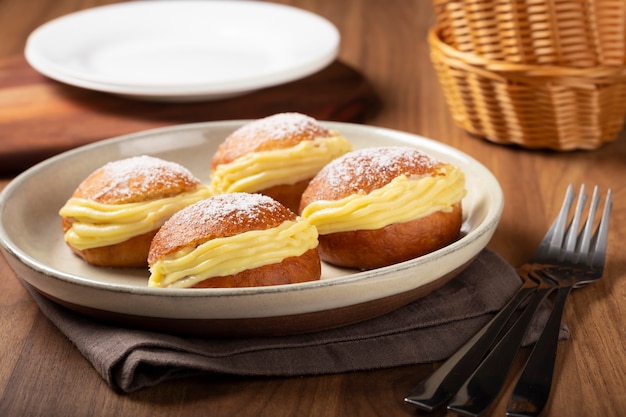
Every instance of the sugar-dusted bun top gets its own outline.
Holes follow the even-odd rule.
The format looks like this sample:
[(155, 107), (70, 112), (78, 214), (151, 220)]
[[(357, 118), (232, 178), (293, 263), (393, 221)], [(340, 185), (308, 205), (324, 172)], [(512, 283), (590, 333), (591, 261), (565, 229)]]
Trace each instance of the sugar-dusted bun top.
[(177, 195), (181, 193), (194, 190), (201, 182), (188, 170), (179, 164), (149, 156), (136, 156), (107, 163), (87, 177), (78, 187), (72, 197), (87, 199), (105, 204), (121, 204), (148, 201)]
[(331, 136), (331, 132), (323, 126), (315, 119), (307, 115), (291, 112), (293, 113), (280, 113), (253, 121), (232, 132), (219, 147), (212, 161), (212, 169), (219, 165), (229, 163), (242, 156), (256, 152), (290, 148), (305, 140), (313, 140), (317, 138)]
[(387, 147), (374, 147), (353, 151), (338, 158), (326, 165), (312, 180), (303, 195), (301, 208), (314, 200), (338, 200), (354, 194), (367, 194), (386, 185), (394, 179), (402, 175), (411, 178), (435, 174), (442, 164), (415, 148), (399, 146), (391, 146)]
[(184, 247), (195, 246), (213, 239), (233, 236), (250, 230), (264, 230), (276, 227), (288, 220), (294, 220), (298, 217), (294, 213), (272, 198), (260, 194), (238, 193), (230, 193), (213, 196), (185, 208), (173, 215), (161, 228), (153, 240), (149, 260), (150, 265), (163, 256), (175, 252)]

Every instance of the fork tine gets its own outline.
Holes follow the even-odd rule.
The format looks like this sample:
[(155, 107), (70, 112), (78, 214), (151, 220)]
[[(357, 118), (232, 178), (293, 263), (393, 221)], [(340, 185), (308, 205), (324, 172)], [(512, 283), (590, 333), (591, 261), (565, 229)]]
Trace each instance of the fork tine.
[(580, 256), (587, 257), (589, 253), (593, 230), (594, 221), (600, 200), (599, 195), (599, 187), (595, 185), (592, 197), (588, 215), (579, 238), (578, 239), (578, 243), (576, 249), (577, 254)]
[[(580, 189), (578, 201), (575, 208), (574, 215), (567, 229), (564, 240), (562, 245), (559, 245), (559, 252), (562, 254), (556, 259), (564, 260), (571, 262), (575, 262), (576, 245), (582, 214), (588, 198), (586, 194), (585, 195), (586, 188), (585, 184), (582, 184)], [(591, 219), (593, 222), (593, 217)]]
[(606, 255), (608, 237), (609, 221), (610, 214), (612, 207), (612, 191), (610, 188), (608, 191), (602, 216), (591, 243), (592, 249), (591, 257), (588, 261), (589, 266), (601, 270), (603, 269)]
[[(561, 209), (553, 225), (554, 229), (553, 235), (550, 241), (550, 251), (548, 252), (548, 256), (557, 256), (561, 246), (567, 230), (567, 219), (576, 195), (573, 189), (573, 185), (571, 183), (568, 187), (566, 195)], [(557, 251), (557, 253), (553, 252)]]
[(530, 261), (538, 263), (544, 262), (548, 259), (554, 259), (554, 256), (558, 256), (558, 248), (560, 248), (565, 233), (568, 215), (575, 198), (575, 194), (573, 190), (573, 184), (569, 184), (559, 213), (550, 227), (548, 231), (540, 243), (536, 251), (531, 257)]

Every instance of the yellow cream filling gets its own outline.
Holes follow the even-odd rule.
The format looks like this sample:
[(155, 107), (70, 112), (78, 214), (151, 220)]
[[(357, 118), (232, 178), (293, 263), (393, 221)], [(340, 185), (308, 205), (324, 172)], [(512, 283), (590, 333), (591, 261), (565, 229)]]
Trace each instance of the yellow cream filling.
[(171, 197), (142, 202), (113, 205), (100, 203), (86, 199), (78, 198), (70, 198), (64, 206), (60, 209), (59, 214), (63, 217), (74, 219), (71, 228), (66, 231), (64, 238), (67, 243), (79, 250), (107, 246), (123, 242), (133, 237), (158, 229), (173, 214), (183, 208), (210, 196), (209, 188), (201, 184), (196, 190)]
[(249, 192), (253, 193), (274, 186), (284, 184), (294, 184), (300, 181), (312, 178), (325, 164), (352, 150), (351, 145), (346, 138), (335, 133), (333, 136), (303, 141), (291, 148), (251, 153), (241, 157), (228, 164), (219, 165), (212, 174), (211, 186), (214, 193)]
[(455, 204), (461, 201), (466, 193), (464, 176), (460, 169), (451, 165), (443, 165), (441, 175), (430, 176), (415, 178), (410, 178), (405, 175), (399, 176), (383, 187), (368, 194), (355, 194), (339, 200), (334, 201), (322, 200), (311, 203), (302, 211), (302, 216), (306, 218), (317, 228), (320, 235), (346, 231), (379, 229), (391, 224), (405, 222), (424, 217), (439, 211), (450, 212)]
[(265, 230), (257, 230), (245, 232), (234, 236), (210, 240), (194, 248), (188, 247), (180, 250), (151, 265), (150, 269), (151, 275), (148, 283), (150, 287), (171, 288), (187, 288), (212, 277), (233, 275), (246, 270), (280, 262), (286, 258), (301, 255), (307, 251), (316, 247), (318, 243), (318, 234), (316, 229), (304, 219), (298, 216), (297, 221), (285, 221), (278, 227)]

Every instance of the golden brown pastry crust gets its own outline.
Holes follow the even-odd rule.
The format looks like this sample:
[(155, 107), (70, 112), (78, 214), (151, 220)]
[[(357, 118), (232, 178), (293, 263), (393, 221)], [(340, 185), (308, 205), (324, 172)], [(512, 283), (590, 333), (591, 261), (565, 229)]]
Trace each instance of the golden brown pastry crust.
[(461, 204), (457, 204), (451, 213), (438, 212), (409, 222), (393, 224), (377, 230), (362, 230), (320, 235), (318, 249), (322, 260), (336, 265), (363, 270), (376, 268), (393, 264), (415, 258), (431, 252), (447, 245), (458, 238), (462, 220)]
[(300, 256), (286, 258), (280, 263), (262, 266), (257, 268), (246, 270), (234, 275), (210, 278), (197, 284), (192, 288), (224, 288), (266, 286), (284, 284), (289, 284), (319, 280), (321, 275), (321, 265), (319, 255), (316, 249), (311, 249)]
[(259, 193), (273, 198), (295, 213), (297, 213), (300, 205), (302, 194), (309, 184), (310, 178), (296, 183), (292, 185), (283, 184), (268, 188), (259, 191)]
[[(164, 198), (195, 190), (200, 183), (187, 169), (178, 164), (149, 156), (138, 156), (111, 162), (96, 170), (81, 182), (71, 197), (82, 198), (104, 204), (120, 204), (141, 202)], [(72, 251), (87, 262), (98, 266), (121, 267), (147, 267), (147, 257), (151, 241), (158, 230), (154, 230), (117, 244), (101, 247), (79, 250), (68, 244)], [(62, 217), (61, 221), (64, 234), (70, 228), (75, 219)]]
[[(308, 187), (303, 193), (300, 206), (300, 212), (309, 204), (314, 201), (323, 200), (335, 201), (356, 194), (367, 194), (386, 185), (399, 176), (404, 174), (408, 177), (417, 176), (435, 175), (442, 164), (416, 149), (395, 147), (378, 147), (351, 152), (340, 157), (323, 168), (309, 183)], [(381, 154), (389, 153), (393, 163), (381, 163)]]
[[(102, 247), (79, 250), (68, 244), (68, 246), (75, 254), (83, 259), (90, 264), (97, 266), (110, 267), (123, 267), (134, 268), (147, 266), (147, 258), (150, 245), (153, 238), (157, 231), (155, 230), (132, 238), (126, 241), (117, 244)], [(64, 232), (69, 228), (68, 221), (65, 219), (62, 220)]]
[(139, 156), (119, 160), (108, 163), (90, 174), (77, 188), (71, 197), (83, 198), (104, 204), (121, 204), (155, 200), (169, 197), (194, 190), (201, 183), (188, 170), (179, 164), (148, 156)]
[[(439, 212), (407, 222), (392, 224), (381, 229), (371, 230), (359, 230), (320, 235), (318, 251), (322, 260), (336, 265), (364, 270), (390, 265), (420, 256), (445, 246), (458, 238), (462, 221), (462, 205), (458, 202), (451, 212)], [(301, 199), (300, 212), (308, 205), (319, 200), (339, 200), (356, 193), (367, 194), (386, 185), (397, 177), (404, 174), (409, 177), (437, 175), (442, 164), (416, 149), (400, 147), (379, 147), (358, 151), (354, 151), (335, 160), (320, 171), (310, 182)]]
[(331, 135), (330, 131), (313, 118), (299, 113), (280, 113), (253, 121), (232, 132), (218, 148), (211, 163), (211, 170), (215, 170), (218, 165), (227, 164), (249, 153), (291, 148), (305, 140), (313, 140), (319, 137), (327, 137)]
[[(227, 164), (250, 153), (291, 148), (306, 140), (313, 140), (320, 137), (330, 137), (332, 133), (313, 118), (299, 113), (280, 113), (271, 116), (253, 121), (243, 126), (228, 136), (224, 142), (219, 146), (211, 162), (211, 170), (213, 171), (220, 165)], [(301, 195), (308, 184), (309, 178), (295, 184), (278, 185), (267, 189), (256, 191), (272, 197), (291, 210), (297, 212), (300, 202)]]
[[(162, 258), (186, 247), (195, 247), (211, 239), (228, 237), (254, 230), (265, 230), (280, 226), (284, 221), (297, 219), (297, 215), (272, 198), (258, 194), (233, 193), (214, 196), (186, 208), (177, 213), (166, 222), (153, 239), (147, 262), (152, 265)], [(195, 287), (238, 287), (274, 285), (319, 280), (321, 275), (321, 265), (319, 255), (316, 248), (306, 252), (301, 256), (286, 258), (282, 262), (246, 270), (234, 275), (223, 277), (212, 277), (195, 285)]]

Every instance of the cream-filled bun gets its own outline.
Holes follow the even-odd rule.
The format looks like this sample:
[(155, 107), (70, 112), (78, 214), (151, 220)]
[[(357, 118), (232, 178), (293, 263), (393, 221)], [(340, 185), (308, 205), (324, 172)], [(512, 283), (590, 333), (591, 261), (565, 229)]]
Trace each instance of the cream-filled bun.
[(261, 193), (272, 197), (293, 211), (297, 212), (302, 192), (318, 171), (329, 162), (351, 150), (351, 145), (348, 140), (335, 131), (328, 129), (312, 117), (298, 113), (281, 113), (253, 121), (243, 126), (229, 135), (219, 147), (211, 162), (212, 190), (215, 194), (235, 192)]
[(248, 287), (286, 284), (317, 280), (321, 277), (321, 264), (317, 250), (317, 230), (306, 221), (270, 197), (261, 194), (239, 193), (228, 193), (214, 196), (183, 209), (171, 217), (162, 227), (153, 239), (148, 259), (150, 271), (149, 286), (164, 288), (187, 288)]
[(458, 167), (438, 161), (414, 148), (398, 146), (368, 148), (351, 152), (333, 161), (318, 173), (303, 194), (299, 213), (318, 229), (320, 259), (336, 265), (364, 270), (385, 266), (417, 257), (445, 246), (458, 238), (462, 222), (462, 200), (466, 193), (464, 175)]
[(151, 240), (159, 228), (172, 214), (185, 207), (209, 196), (209, 188), (201, 183), (192, 173), (179, 164), (148, 156), (137, 156), (108, 163), (95, 171), (80, 183), (73, 194), (59, 212), (61, 217), (65, 241), (72, 251), (89, 263), (100, 266), (123, 267), (145, 267)]

